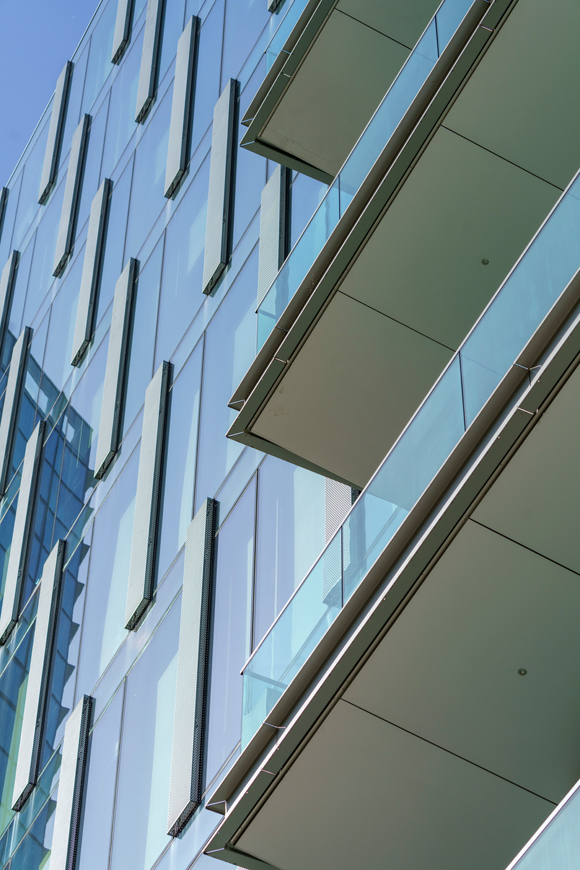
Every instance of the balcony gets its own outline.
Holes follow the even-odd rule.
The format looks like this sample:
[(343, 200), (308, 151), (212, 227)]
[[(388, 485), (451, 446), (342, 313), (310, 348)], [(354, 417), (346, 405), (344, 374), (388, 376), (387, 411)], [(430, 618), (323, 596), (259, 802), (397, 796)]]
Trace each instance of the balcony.
[(379, 3), (369, 0), (287, 0), (280, 12), (281, 22), (266, 51), (266, 76), (243, 121), (249, 128), (242, 145), (273, 160), (327, 182), (333, 179), (360, 135), (387, 89), (397, 74), (438, 5), (438, 0), (413, 0), (413, 4), (402, 4), (396, 0)]
[(576, 520), (580, 508), (577, 433), (580, 421), (580, 177), (560, 199), (389, 454), (333, 539), (244, 668), (244, 751), (211, 800), (226, 815), (206, 851), (239, 866), (310, 870), (323, 865), (345, 870), (357, 865), (360, 843), (364, 843), (366, 868), (457, 867), (503, 870), (580, 777), (580, 702), (573, 688), (580, 678), (580, 644), (577, 631), (580, 596)]
[(580, 69), (571, 50), (561, 51), (579, 15), (561, 0), (561, 15), (537, 2), (446, 2), (442, 3), (258, 308), (257, 358), (229, 403), (239, 412), (228, 436), (358, 487), (365, 486), (432, 384), (439, 376), (578, 167), (571, 145), (578, 134), (569, 106), (580, 83)]
[(578, 783), (518, 856), (506, 870), (575, 870), (580, 852), (580, 783)]

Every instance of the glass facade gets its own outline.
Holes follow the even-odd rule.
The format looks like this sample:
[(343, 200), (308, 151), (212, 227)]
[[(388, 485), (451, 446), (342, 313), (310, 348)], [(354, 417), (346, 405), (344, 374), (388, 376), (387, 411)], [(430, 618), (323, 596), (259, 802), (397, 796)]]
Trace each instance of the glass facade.
[[(46, 870), (50, 864), (65, 728), (70, 713), (86, 694), (94, 698), (76, 864), (77, 870), (185, 868), (210, 864), (202, 849), (220, 818), (205, 808), (206, 798), (239, 754), (242, 734), (242, 667), (326, 543), (328, 506), (324, 478), (225, 439), (234, 414), (226, 405), (255, 355), (260, 196), (273, 167), (265, 158), (235, 148), (231, 256), (213, 296), (202, 294), (213, 109), (229, 78), (238, 80), (237, 126), (266, 71), (267, 48), (288, 9), (269, 14), (264, 0), (165, 0), (153, 104), (142, 124), (134, 121), (148, 4), (134, 3), (130, 40), (117, 64), (111, 62), (118, 0), (103, 0), (75, 54), (55, 184), (43, 205), (37, 203), (53, 107), (49, 104), (11, 179), (0, 241), (1, 268), (16, 250), (20, 255), (2, 355), (0, 394), (3, 403), (12, 348), (25, 326), (33, 329), (7, 487), (0, 505), (0, 552), (4, 593), (26, 444), (39, 420), (47, 421), (37, 491), (29, 519), (30, 544), (18, 623), (0, 653), (0, 868)], [(217, 500), (205, 770), (202, 802), (178, 839), (167, 836), (167, 818), (186, 531), (197, 509), (209, 497)], [(165, 360), (173, 365), (160, 488), (160, 526), (155, 545), (153, 601), (134, 632), (125, 630), (125, 604), (131, 559), (145, 392), (155, 372)], [(45, 561), (59, 539), (66, 540), (65, 573), (43, 729), (40, 777), (20, 813), (11, 809), (40, 582)], [(102, 480), (94, 476), (116, 281), (131, 257), (137, 264), (119, 449)], [(172, 200), (163, 197), (178, 38), (192, 15), (197, 17), (197, 59), (187, 173)], [(71, 363), (91, 204), (105, 178), (111, 180), (92, 339), (78, 366)], [(91, 115), (73, 247), (58, 278), (52, 275), (73, 133), (86, 112)], [(297, 174), (293, 175), (292, 240), (299, 236), (325, 191), (325, 186)], [(296, 0), (289, 7), (294, 15), (304, 6)]]

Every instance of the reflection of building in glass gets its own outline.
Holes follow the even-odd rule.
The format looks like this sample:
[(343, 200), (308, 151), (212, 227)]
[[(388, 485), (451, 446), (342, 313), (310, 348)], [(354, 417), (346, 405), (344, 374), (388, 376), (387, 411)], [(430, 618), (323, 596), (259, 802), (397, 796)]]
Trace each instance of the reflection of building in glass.
[(393, 0), (102, 0), (9, 181), (0, 191), (0, 870), (203, 870), (219, 860), (251, 870), (506, 868), (555, 808), (562, 807), (521, 858), (521, 870), (544, 860), (575, 868), (576, 795), (562, 803), (580, 776), (578, 683), (577, 412), (580, 225), (576, 104), (580, 75), (576, 45), (580, 11), (567, 0), (408, 0), (404, 8)]

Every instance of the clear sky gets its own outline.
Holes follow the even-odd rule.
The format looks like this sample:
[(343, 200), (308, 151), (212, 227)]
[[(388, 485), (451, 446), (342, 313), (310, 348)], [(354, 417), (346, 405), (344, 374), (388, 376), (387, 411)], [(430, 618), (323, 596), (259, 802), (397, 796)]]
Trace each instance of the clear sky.
[(5, 185), (54, 90), (58, 75), (76, 47), (98, 4), (98, 0), (0, 0), (0, 186)]

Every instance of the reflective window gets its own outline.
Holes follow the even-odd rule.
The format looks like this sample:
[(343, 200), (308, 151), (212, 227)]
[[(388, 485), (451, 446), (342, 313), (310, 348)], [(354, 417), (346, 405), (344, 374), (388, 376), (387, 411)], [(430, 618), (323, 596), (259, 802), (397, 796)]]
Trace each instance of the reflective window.
[(148, 870), (169, 841), (167, 834), (167, 812), (175, 698), (180, 608), (178, 599), (154, 634), (147, 648), (127, 679), (126, 694), (113, 839), (111, 870)]
[(240, 672), (250, 652), (252, 583), (253, 576), (256, 488), (254, 479), (217, 536), (217, 561), (214, 596), (210, 698), (207, 752), (207, 784), (212, 780), (239, 742), (241, 731), (242, 678)]
[(136, 128), (135, 119), (135, 112), (140, 64), (143, 40), (143, 28), (138, 36), (134, 36), (130, 47), (111, 89), (110, 105), (103, 161), (103, 177), (110, 177), (113, 170)]
[(10, 870), (44, 870), (50, 857), (50, 853), (56, 805), (56, 795), (54, 795), (45, 804), (34, 823), (14, 854), (11, 861)]
[(214, 108), (220, 94), (220, 74), (224, 13), (224, 0), (217, 0), (203, 24), (200, 30), (198, 48), (198, 72), (196, 83), (193, 124), (192, 129), (192, 153), (193, 153), (213, 119)]
[(197, 509), (206, 497), (213, 497), (227, 473), (243, 449), (242, 445), (224, 436), (237, 414), (227, 407), (227, 403), (253, 360), (255, 349), (257, 274), (258, 256), (255, 248), (207, 329), (205, 350), (200, 428), (199, 455), (195, 501)]
[[(255, 214), (260, 207), (261, 194), (267, 180), (266, 173), (266, 159), (244, 148), (238, 147), (236, 151), (236, 177), (234, 201), (234, 213), (233, 246), (235, 247)], [(261, 81), (260, 77), (256, 76), (251, 79), (240, 98), (238, 116), (239, 122), (243, 116), (250, 99), (254, 96)], [(248, 129), (238, 122), (238, 142), (242, 139)]]
[(97, 115), (93, 117), (89, 130), (88, 144), (77, 223), (79, 230), (83, 227), (89, 216), (92, 201), (99, 187), (101, 163), (106, 127), (108, 108), (108, 95)]
[(83, 821), (77, 860), (77, 870), (102, 870), (108, 866), (110, 843), (110, 832), (112, 820), (120, 739), (120, 730), (123, 705), (123, 689), (117, 694), (103, 715), (93, 729), (89, 743), (89, 754), (85, 789)]
[(192, 518), (196, 459), (203, 343), (200, 342), (171, 389), (170, 398), (170, 419), (164, 487), (158, 565), (158, 578), (162, 578), (180, 548), (185, 542), (186, 532)]
[(261, 0), (227, 0), (226, 5), (223, 58), (222, 65), (222, 90), (229, 78), (237, 78), (245, 61), (263, 28), (270, 22), (271, 16), (267, 9), (267, 4)]
[(185, 0), (166, 0), (165, 7), (163, 30), (159, 64), (158, 82), (161, 82), (177, 51), (177, 42), (183, 30), (184, 24)]
[(168, 360), (205, 298), (201, 291), (204, 253), (209, 173), (209, 158), (202, 166), (186, 193), (167, 229), (166, 236), (160, 307), (156, 344), (155, 371), (163, 359)]
[(269, 455), (259, 469), (257, 537), (254, 646), (259, 642), (325, 546), (325, 478)]
[(295, 173), (291, 189), (291, 238), (290, 242), (291, 246), (295, 244), (329, 188), (327, 185), (308, 176)]
[(117, 0), (110, 0), (103, 8), (99, 19), (92, 33), (90, 42), (86, 81), (83, 97), (83, 112), (89, 112), (104, 83), (113, 70), (111, 59), (117, 8)]
[(21, 256), (18, 267), (9, 322), (9, 329), (15, 338), (20, 334), (23, 314), (34, 248), (35, 238), (34, 236)]
[(23, 173), (21, 172), (10, 184), (8, 199), (5, 207), (5, 211), (0, 240), (0, 269), (2, 269), (7, 261), (12, 249), (11, 243), (12, 239), (13, 231)]
[(46, 375), (52, 382), (58, 391), (62, 389), (71, 373), (71, 357), (74, 334), (76, 315), (84, 255), (84, 249), (82, 249), (69, 270), (52, 305), (44, 363), (43, 367)]
[(163, 195), (165, 177), (171, 109), (171, 92), (165, 96), (153, 115), (136, 151), (127, 231), (126, 248), (128, 256), (136, 256), (152, 227), (158, 215), (167, 202)]
[(138, 277), (134, 307), (133, 325), (129, 355), (129, 368), (127, 380), (123, 432), (127, 432), (144, 401), (146, 389), (154, 373), (153, 365), (157, 315), (162, 262), (164, 237), (162, 237), (147, 262), (141, 270)]
[(24, 168), (18, 204), (13, 241), (13, 248), (19, 249), (26, 233), (41, 207), (38, 203), (39, 190), (48, 136), (48, 130), (51, 113), (51, 106), (48, 107), (43, 124), (37, 138), (36, 142), (28, 154)]
[(74, 61), (74, 65), (67, 105), (66, 117), (62, 140), (62, 145), (60, 159), (60, 165), (64, 162), (70, 150), (73, 135), (80, 119), (81, 106), (85, 84), (85, 80), (88, 55), (88, 47), (86, 47), (78, 59)]
[(31, 322), (52, 283), (56, 280), (53, 276), (54, 261), (64, 193), (65, 182), (63, 178), (58, 189), (52, 194), (48, 205), (43, 207), (44, 211), (43, 217), (36, 232), (36, 237), (24, 312), (25, 325)]
[(76, 696), (77, 701), (81, 694), (90, 692), (126, 635), (124, 621), (130, 556), (138, 462), (138, 451), (133, 455), (95, 518), (84, 615)]

